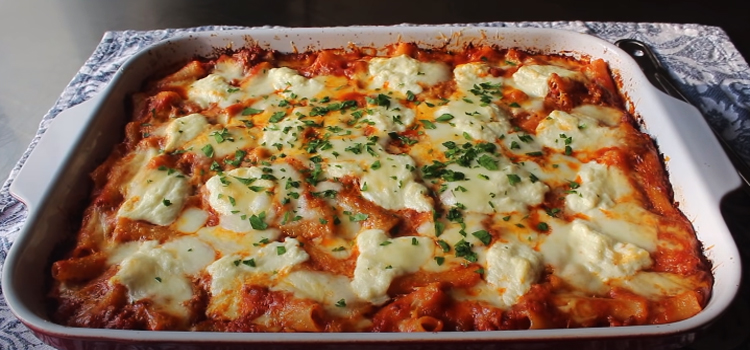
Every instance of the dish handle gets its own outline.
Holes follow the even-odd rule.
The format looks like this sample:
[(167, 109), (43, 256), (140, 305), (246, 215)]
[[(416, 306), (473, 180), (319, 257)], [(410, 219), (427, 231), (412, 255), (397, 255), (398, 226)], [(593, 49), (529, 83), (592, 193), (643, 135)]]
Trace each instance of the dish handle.
[(85, 129), (79, 127), (86, 124), (86, 119), (90, 118), (94, 109), (98, 104), (99, 97), (97, 96), (61, 112), (56, 116), (24, 163), (9, 189), (11, 195), (25, 204), (30, 211), (38, 207), (49, 190), (50, 184), (54, 183), (72, 150), (80, 139)]
[[(681, 142), (684, 147), (699, 160), (697, 166), (701, 168), (699, 172), (703, 178), (703, 182), (712, 203), (719, 203), (724, 195), (742, 186), (742, 180), (710, 127), (699, 110), (695, 106), (668, 95), (654, 88), (654, 93), (666, 109), (672, 114), (681, 116), (674, 125), (677, 133), (681, 135)], [(671, 169), (670, 171), (682, 171), (685, 169)], [(667, 145), (659, 145), (663, 147)]]

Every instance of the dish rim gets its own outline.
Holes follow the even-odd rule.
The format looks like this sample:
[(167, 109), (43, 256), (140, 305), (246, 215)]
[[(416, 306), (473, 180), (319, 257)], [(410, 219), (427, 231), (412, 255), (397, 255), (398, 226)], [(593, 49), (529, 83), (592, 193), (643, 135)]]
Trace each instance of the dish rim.
[[(76, 139), (72, 148), (65, 151), (68, 155), (54, 171), (54, 181), (50, 182), (35, 200), (18, 196), (20, 185), (11, 187), (12, 194), (26, 203), (29, 210), (28, 220), (6, 258), (2, 284), (4, 294), (13, 313), (25, 324), (37, 332), (63, 337), (98, 338), (123, 341), (132, 340), (135, 335), (142, 341), (177, 341), (182, 342), (199, 341), (252, 343), (257, 342), (281, 341), (290, 343), (305, 342), (321, 342), (416, 341), (517, 340), (603, 338), (630, 336), (666, 335), (689, 331), (702, 326), (719, 316), (733, 299), (714, 301), (713, 294), (709, 302), (714, 302), (714, 307), (707, 311), (708, 305), (701, 313), (685, 320), (668, 324), (618, 327), (561, 329), (420, 333), (284, 333), (282, 340), (279, 333), (245, 333), (154, 331), (117, 330), (69, 327), (55, 324), (35, 314), (19, 301), (11, 274), (19, 263), (21, 246), (30, 239), (31, 230), (47, 200), (61, 170), (84, 139)], [(543, 35), (586, 38), (597, 42), (604, 49), (619, 53), (623, 59), (622, 65), (636, 65), (626, 54), (610, 43), (596, 37), (560, 29), (475, 27), (446, 26), (384, 27), (357, 26), (353, 27), (249, 29), (187, 33), (153, 44), (127, 59), (100, 93), (78, 111), (88, 108), (89, 120), (97, 117), (102, 105), (124, 74), (146, 57), (161, 49), (168, 51), (172, 45), (185, 41), (242, 36), (249, 37), (272, 34), (281, 35), (286, 32), (312, 36), (323, 35), (322, 30), (330, 31), (334, 35), (368, 31), (381, 32), (422, 32), (451, 30), (501, 33), (507, 35), (521, 35), (525, 32)], [(630, 77), (643, 93), (649, 92), (652, 100), (664, 105), (678, 106), (682, 103), (663, 94), (647, 83), (645, 76), (638, 70), (629, 72)], [(739, 178), (733, 173), (723, 184), (724, 193), (707, 194), (710, 199), (719, 199), (734, 188), (739, 186)], [(733, 297), (737, 292), (741, 270), (737, 268), (729, 283), (737, 287), (729, 294)], [(728, 161), (722, 153), (716, 162), (725, 167)], [(734, 251), (739, 266), (739, 256), (736, 246), (732, 245), (728, 251)], [(49, 128), (60, 127), (61, 122), (52, 124)], [(90, 127), (88, 123), (80, 126), (84, 129)], [(715, 201), (715, 207), (717, 214), (719, 201)], [(685, 105), (683, 109), (693, 108)], [(643, 131), (656, 138), (652, 133)]]

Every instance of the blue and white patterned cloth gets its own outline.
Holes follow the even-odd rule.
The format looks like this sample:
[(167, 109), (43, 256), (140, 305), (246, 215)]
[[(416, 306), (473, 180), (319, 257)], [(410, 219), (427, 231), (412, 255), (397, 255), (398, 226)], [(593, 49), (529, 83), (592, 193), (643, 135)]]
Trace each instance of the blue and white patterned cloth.
[[(717, 27), (691, 24), (582, 22), (492, 22), (462, 25), (501, 27), (540, 27), (565, 29), (593, 35), (611, 42), (626, 38), (638, 39), (651, 46), (664, 65), (675, 77), (680, 88), (697, 107), (707, 116), (709, 120), (746, 160), (750, 160), (750, 68), (723, 30)], [(236, 29), (240, 27), (197, 27), (199, 28), (144, 31), (127, 31), (107, 32), (92, 55), (65, 89), (50, 111), (44, 116), (36, 135), (0, 190), (0, 270), (11, 246), (27, 219), (27, 211), (23, 204), (9, 195), (9, 188), (21, 167), (54, 118), (62, 111), (88, 100), (105, 86), (119, 67), (132, 55), (150, 45), (184, 32)], [(10, 312), (4, 298), (0, 298), (0, 349), (52, 349), (33, 336)], [(692, 348), (721, 349), (750, 349), (746, 331), (742, 331), (740, 338), (727, 339), (724, 334), (713, 340), (700, 339)]]

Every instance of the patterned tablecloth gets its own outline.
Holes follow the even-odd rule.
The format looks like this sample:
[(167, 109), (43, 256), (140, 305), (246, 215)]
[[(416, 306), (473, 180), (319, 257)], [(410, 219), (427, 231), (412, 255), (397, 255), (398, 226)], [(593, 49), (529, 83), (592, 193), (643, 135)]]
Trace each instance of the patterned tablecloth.
[[(691, 24), (580, 22), (493, 22), (461, 25), (465, 26), (530, 27), (560, 28), (593, 35), (612, 42), (625, 38), (639, 39), (650, 45), (665, 66), (675, 77), (680, 88), (745, 159), (750, 161), (750, 69), (723, 30), (717, 27)], [(65, 89), (50, 111), (44, 116), (36, 135), (0, 190), (0, 269), (7, 254), (28, 216), (24, 205), (9, 195), (9, 187), (26, 159), (54, 118), (62, 111), (89, 99), (104, 87), (119, 67), (131, 56), (149, 45), (184, 32), (235, 29), (239, 27), (201, 27), (197, 28), (145, 31), (127, 31), (107, 32), (92, 55)], [(730, 308), (730, 312), (705, 333), (698, 336), (696, 342), (689, 349), (750, 349), (750, 320), (748, 277), (745, 282), (740, 294), (745, 294)], [(0, 298), (0, 349), (52, 349), (33, 336), (10, 312), (4, 298)], [(747, 233), (738, 240), (746, 262), (750, 261)], [(747, 216), (748, 206), (742, 203), (734, 209), (738, 216)], [(750, 270), (750, 263), (745, 263), (745, 272)]]

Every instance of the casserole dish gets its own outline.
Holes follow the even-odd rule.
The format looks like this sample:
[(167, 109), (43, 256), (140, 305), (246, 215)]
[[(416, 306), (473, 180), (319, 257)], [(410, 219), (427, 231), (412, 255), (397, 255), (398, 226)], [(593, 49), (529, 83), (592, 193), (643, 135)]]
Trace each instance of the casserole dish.
[[(182, 37), (156, 45), (137, 55), (119, 71), (111, 84), (100, 97), (61, 116), (34, 154), (45, 154), (47, 148), (59, 152), (53, 159), (64, 160), (60, 166), (55, 166), (48, 158), (32, 157), (24, 168), (21, 179), (14, 184), (13, 193), (30, 207), (30, 221), (9, 258), (4, 277), (5, 294), (18, 317), (46, 341), (62, 347), (97, 344), (80, 342), (88, 337), (111, 342), (126, 342), (137, 334), (142, 341), (160, 343), (188, 342), (197, 346), (201, 340), (219, 345), (277, 342), (277, 346), (310, 341), (336, 343), (357, 341), (356, 346), (381, 342), (424, 342), (452, 346), (459, 341), (553, 342), (559, 340), (597, 339), (642, 336), (631, 341), (658, 340), (660, 345), (678, 345), (690, 339), (690, 331), (710, 321), (726, 307), (736, 293), (739, 277), (739, 262), (736, 249), (719, 213), (718, 204), (723, 195), (740, 184), (715, 142), (689, 143), (704, 136), (708, 128), (694, 109), (662, 95), (649, 85), (636, 66), (626, 55), (611, 45), (585, 35), (549, 30), (523, 30), (438, 27), (419, 27), (397, 31), (392, 28), (359, 28), (321, 29), (290, 29), (239, 31), (202, 34)], [(76, 217), (81, 208), (56, 204), (81, 202), (88, 192), (87, 175), (105, 156), (116, 141), (121, 139), (121, 131), (127, 117), (122, 100), (139, 87), (144, 78), (163, 68), (198, 55), (211, 55), (216, 48), (237, 47), (250, 43), (285, 51), (343, 47), (349, 45), (380, 47), (397, 41), (418, 42), (424, 46), (461, 47), (470, 42), (482, 42), (543, 52), (581, 54), (605, 59), (621, 78), (623, 91), (630, 99), (633, 112), (644, 117), (645, 130), (654, 137), (670, 160), (668, 166), (681, 208), (694, 223), (699, 238), (708, 249), (707, 254), (715, 267), (714, 295), (703, 312), (688, 320), (667, 325), (593, 329), (429, 334), (220, 334), (89, 330), (62, 327), (48, 322), (42, 296), (43, 279), (24, 282), (24, 275), (45, 276), (47, 262), (45, 258), (64, 236), (57, 233), (74, 229), (67, 218)], [(50, 182), (39, 178), (40, 174), (51, 174), (54, 186), (44, 189), (34, 184)], [(682, 192), (682, 188), (691, 188), (691, 192)]]

